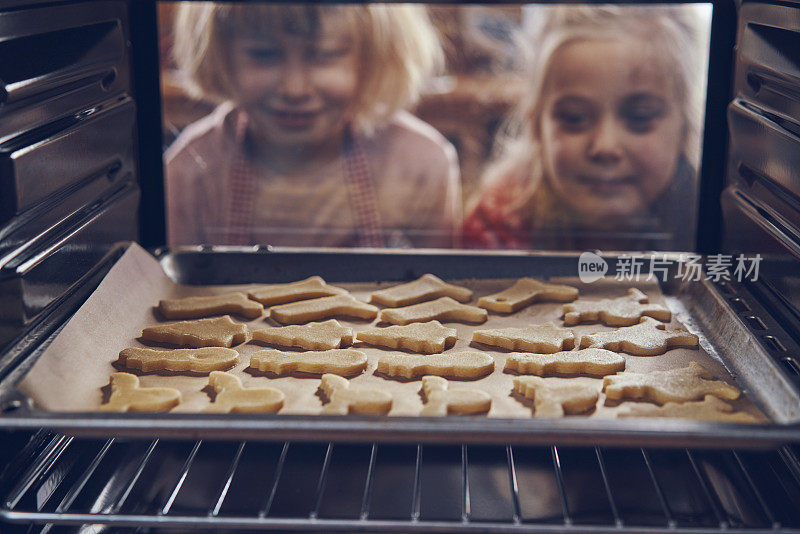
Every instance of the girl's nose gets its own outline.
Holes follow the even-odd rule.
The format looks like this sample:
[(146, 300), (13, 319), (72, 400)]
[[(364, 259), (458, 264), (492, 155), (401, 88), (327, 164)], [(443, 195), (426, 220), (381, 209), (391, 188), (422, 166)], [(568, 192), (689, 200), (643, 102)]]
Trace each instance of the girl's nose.
[(612, 118), (603, 118), (596, 126), (593, 132), (588, 149), (588, 154), (591, 159), (601, 163), (612, 163), (617, 161), (623, 156), (622, 145), (622, 134), (621, 125)]
[(283, 76), (280, 86), (280, 93), (283, 98), (291, 100), (301, 100), (310, 96), (310, 81), (308, 68), (301, 64), (288, 64), (284, 70)]

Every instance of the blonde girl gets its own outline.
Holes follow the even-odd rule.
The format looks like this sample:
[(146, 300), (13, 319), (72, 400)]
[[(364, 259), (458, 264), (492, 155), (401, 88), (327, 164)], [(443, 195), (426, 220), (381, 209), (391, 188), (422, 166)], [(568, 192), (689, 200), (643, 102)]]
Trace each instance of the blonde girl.
[(510, 124), (498, 142), (499, 155), (485, 173), (483, 187), (468, 206), (463, 238), (468, 246), (482, 248), (619, 249), (690, 249), (693, 240), (697, 169), (699, 160), (707, 44), (692, 22), (698, 18), (693, 6), (623, 6), (539, 7), (530, 66), (530, 92), (515, 121)]
[(460, 182), (455, 150), (438, 131), (404, 111), (417, 100), (423, 85), (442, 61), (439, 41), (423, 7), (407, 5), (262, 5), (187, 2), (179, 6), (175, 22), (174, 55), (185, 85), (193, 96), (219, 104), (213, 113), (186, 128), (165, 154), (169, 244), (258, 244), (312, 246), (398, 246), (451, 247), (460, 233)]

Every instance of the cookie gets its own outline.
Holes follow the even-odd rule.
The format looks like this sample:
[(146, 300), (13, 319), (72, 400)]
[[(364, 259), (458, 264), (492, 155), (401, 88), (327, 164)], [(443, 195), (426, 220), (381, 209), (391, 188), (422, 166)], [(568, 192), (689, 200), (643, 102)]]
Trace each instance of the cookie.
[(162, 315), (168, 319), (192, 319), (225, 314), (238, 314), (251, 320), (260, 317), (263, 312), (263, 305), (248, 299), (244, 294), (239, 292), (210, 296), (192, 297), (160, 301), (158, 308)]
[(570, 286), (545, 283), (528, 277), (519, 280), (511, 287), (501, 292), (482, 297), (478, 301), (478, 306), (494, 312), (505, 313), (512, 313), (536, 302), (569, 302), (575, 300), (578, 296), (578, 289)]
[(400, 325), (405, 325), (416, 322), (425, 322), (434, 320), (449, 321), (458, 321), (474, 323), (481, 323), (487, 321), (488, 313), (484, 309), (459, 303), (449, 297), (443, 297), (436, 300), (399, 308), (385, 309), (381, 311), (380, 321)]
[(544, 378), (533, 376), (524, 376), (513, 379), (513, 391), (524, 398), (533, 399), (534, 417), (563, 417), (564, 415), (579, 414), (590, 411), (594, 408), (599, 397), (598, 391), (590, 385), (575, 383), (572, 379)]
[(252, 331), (252, 336), (254, 340), (274, 345), (289, 347), (297, 347), (309, 350), (327, 350), (349, 346), (353, 343), (354, 333), (352, 328), (342, 326), (334, 319), (318, 323), (312, 323), (305, 325), (295, 325), (280, 327), (268, 327)]
[(581, 375), (601, 377), (625, 370), (626, 365), (625, 359), (621, 356), (608, 350), (596, 348), (590, 348), (574, 351), (567, 351), (550, 354), (531, 354), (511, 353), (506, 360), (505, 369), (522, 374), (529, 374), (542, 376), (549, 375)]
[(263, 285), (250, 289), (247, 295), (249, 298), (260, 303), (264, 306), (269, 306), (309, 299), (335, 295), (348, 294), (347, 290), (337, 287), (328, 285), (320, 276), (313, 276), (306, 279), (292, 283)]
[(186, 321), (146, 328), (142, 332), (142, 339), (144, 340), (194, 348), (207, 347), (229, 347), (250, 341), (250, 333), (247, 325), (233, 321), (229, 315), (218, 317)]
[(222, 371), (212, 371), (209, 377), (209, 385), (217, 392), (214, 401), (203, 411), (214, 413), (275, 413), (283, 406), (285, 395), (280, 390), (273, 388), (244, 388), (240, 380), (237, 376)]
[(254, 353), (251, 357), (250, 367), (261, 372), (282, 376), (286, 376), (297, 373), (321, 375), (328, 373), (343, 376), (353, 376), (361, 373), (367, 368), (367, 358), (365, 354), (359, 351), (351, 349), (334, 349), (320, 352), (282, 352), (275, 350), (265, 350)]
[(575, 325), (582, 322), (599, 322), (608, 326), (630, 326), (635, 324), (645, 315), (668, 323), (671, 319), (671, 312), (663, 305), (648, 303), (648, 297), (638, 289), (631, 288), (626, 296), (614, 298), (595, 300), (580, 300), (563, 306), (564, 325)]
[(380, 346), (397, 349), (404, 349), (416, 352), (430, 354), (441, 353), (447, 347), (453, 346), (457, 340), (457, 333), (456, 329), (444, 327), (437, 320), (423, 323), (416, 323), (404, 326), (394, 326), (382, 328), (375, 328), (357, 333), (357, 339), (371, 345)]
[(447, 378), (462, 379), (477, 379), (491, 373), (494, 369), (494, 359), (485, 353), (469, 351), (455, 353), (424, 356), (397, 354), (383, 356), (379, 359), (376, 372), (394, 378), (415, 379), (425, 375), (434, 375)]
[(617, 414), (618, 417), (678, 418), (705, 421), (714, 421), (738, 423), (761, 423), (761, 420), (748, 413), (734, 411), (734, 407), (712, 395), (706, 395), (702, 401), (698, 401), (679, 403), (669, 402), (661, 406), (638, 403), (626, 403), (622, 406), (628, 407), (627, 411), (620, 410)]
[(407, 306), (413, 304), (442, 297), (449, 297), (460, 302), (467, 302), (472, 298), (473, 292), (467, 288), (446, 283), (432, 274), (426, 274), (415, 281), (376, 291), (371, 294), (370, 302), (389, 307)]
[(122, 350), (119, 354), (118, 363), (128, 368), (140, 370), (144, 372), (163, 371), (184, 371), (200, 373), (209, 373), (216, 370), (225, 370), (235, 365), (238, 361), (238, 352), (232, 349), (217, 347), (207, 347), (194, 349), (157, 350), (141, 348), (129, 348)]
[(546, 323), (541, 325), (531, 325), (520, 328), (513, 327), (497, 329), (477, 330), (473, 332), (472, 341), (488, 345), (500, 347), (505, 349), (538, 353), (552, 353), (573, 348), (575, 344), (575, 335), (571, 330), (558, 327), (552, 323)]
[(363, 319), (374, 319), (378, 313), (378, 308), (360, 301), (349, 295), (336, 295), (321, 298), (280, 305), (272, 307), (270, 311), (270, 317), (283, 324), (298, 324), (340, 316), (353, 317)]
[(388, 413), (392, 405), (392, 395), (379, 389), (360, 387), (351, 387), (348, 380), (334, 374), (324, 374), (321, 378), (319, 389), (329, 401), (323, 406), (322, 413), (339, 415), (356, 414), (382, 415)]
[(173, 388), (155, 387), (140, 387), (138, 377), (128, 373), (119, 372), (112, 374), (110, 378), (111, 394), (108, 402), (100, 407), (101, 411), (125, 412), (130, 411), (167, 411), (178, 405), (182, 399), (179, 391)]
[(699, 337), (681, 329), (667, 330), (666, 325), (648, 317), (643, 317), (640, 323), (634, 326), (620, 328), (613, 331), (595, 333), (583, 336), (580, 343), (581, 347), (595, 347), (642, 356), (660, 355), (672, 348), (697, 348), (699, 343)]
[(448, 382), (443, 378), (436, 376), (423, 376), (422, 381), (422, 389), (425, 405), (420, 414), (424, 416), (445, 416), (449, 414), (486, 414), (491, 407), (492, 400), (489, 394), (481, 390), (469, 389), (458, 389), (452, 390), (448, 389)]
[(671, 402), (679, 403), (700, 400), (707, 395), (712, 395), (725, 400), (736, 400), (740, 395), (740, 390), (722, 381), (714, 380), (712, 375), (703, 366), (696, 362), (690, 362), (689, 366), (683, 368), (645, 373), (628, 372), (604, 378), (603, 387), (607, 399), (616, 400), (648, 400), (662, 405)]

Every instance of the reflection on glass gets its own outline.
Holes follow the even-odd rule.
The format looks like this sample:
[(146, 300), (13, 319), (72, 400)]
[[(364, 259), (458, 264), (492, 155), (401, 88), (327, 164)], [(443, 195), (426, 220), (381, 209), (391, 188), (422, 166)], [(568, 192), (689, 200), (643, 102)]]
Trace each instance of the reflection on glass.
[(159, 4), (165, 133), (168, 141), (165, 157), (169, 244), (261, 244), (303, 246), (471, 247), (479, 248), (692, 248), (711, 5), (651, 6), (431, 6), (394, 4), (344, 5), (271, 5), (182, 2)]

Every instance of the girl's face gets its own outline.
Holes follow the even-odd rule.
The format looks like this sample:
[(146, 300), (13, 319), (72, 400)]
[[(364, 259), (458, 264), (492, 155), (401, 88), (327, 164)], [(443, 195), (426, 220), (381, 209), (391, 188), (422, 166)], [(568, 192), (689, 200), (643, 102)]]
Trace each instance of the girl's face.
[(350, 27), (344, 17), (325, 16), (320, 19), (319, 31), (311, 37), (281, 33), (274, 35), (244, 36), (233, 39), (231, 59), (237, 99), (249, 114), (253, 128), (260, 141), (281, 149), (312, 148), (336, 141), (341, 142), (341, 136), (349, 118), (357, 92), (357, 50)]
[(541, 143), (545, 175), (550, 185), (567, 206), (577, 211), (577, 217), (602, 225), (618, 218), (643, 212), (672, 181), (681, 148), (684, 126), (675, 88), (667, 71), (657, 59), (641, 52), (647, 45), (630, 39), (577, 40), (564, 45), (553, 54), (543, 87), (539, 120), (533, 120), (534, 138)]

